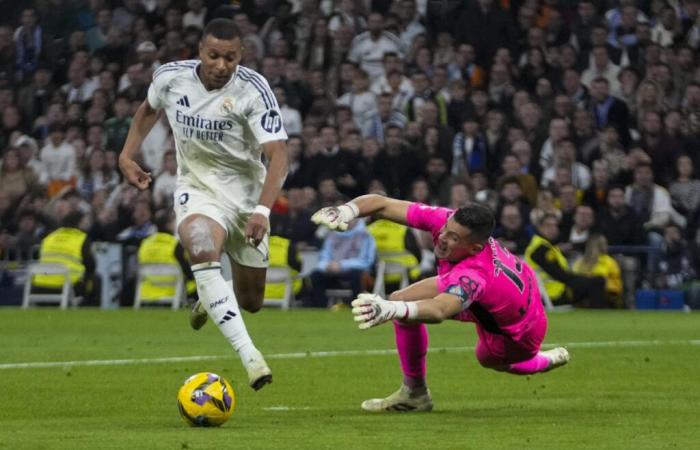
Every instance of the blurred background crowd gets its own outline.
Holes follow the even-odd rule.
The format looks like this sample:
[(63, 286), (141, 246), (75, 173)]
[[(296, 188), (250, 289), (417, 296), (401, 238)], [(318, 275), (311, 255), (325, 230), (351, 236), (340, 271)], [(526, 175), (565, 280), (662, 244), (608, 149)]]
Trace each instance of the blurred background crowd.
[[(475, 200), (493, 208), (498, 222), (495, 236), (515, 254), (526, 254), (534, 235), (546, 238), (573, 263), (570, 270), (590, 275), (601, 269), (603, 255), (617, 255), (628, 290), (638, 286), (684, 288), (696, 278), (700, 240), (700, 144), (700, 0), (519, 0), (179, 0), (37, 0), (33, 2), (4, 2), (0, 26), (0, 252), (3, 261), (26, 259), (46, 235), (79, 212), (79, 226), (90, 240), (136, 245), (159, 229), (156, 218), (172, 209), (177, 167), (173, 137), (163, 116), (141, 147), (141, 164), (153, 174), (152, 188), (140, 192), (123, 181), (116, 164), (135, 110), (144, 99), (154, 69), (167, 62), (197, 57), (200, 32), (209, 19), (231, 17), (243, 31), (243, 64), (265, 75), (279, 102), (289, 139), (290, 172), (272, 215), (272, 234), (288, 240), (291, 253), (312, 248), (322, 249), (317, 273), (356, 272), (350, 282), (361, 285), (382, 239), (375, 234), (372, 244), (343, 245), (317, 229), (308, 219), (313, 211), (369, 192), (454, 208)], [(418, 233), (408, 233), (404, 244), (424, 275), (431, 272), (430, 242)], [(621, 286), (608, 283), (609, 305), (620, 305)], [(317, 275), (308, 295), (313, 305), (323, 283)], [(343, 258), (354, 259), (351, 264), (335, 264)], [(349, 253), (334, 259), (333, 251)]]

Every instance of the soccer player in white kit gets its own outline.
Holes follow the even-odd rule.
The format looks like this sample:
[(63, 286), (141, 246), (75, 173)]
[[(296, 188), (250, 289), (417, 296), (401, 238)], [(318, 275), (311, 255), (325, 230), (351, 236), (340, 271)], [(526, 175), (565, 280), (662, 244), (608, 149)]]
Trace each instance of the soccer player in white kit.
[[(268, 252), (269, 213), (287, 174), (288, 163), (286, 138), (279, 107), (266, 80), (254, 71), (238, 65), (243, 52), (240, 32), (231, 19), (214, 19), (205, 27), (199, 46), (199, 60), (186, 60), (164, 64), (154, 72), (147, 98), (136, 112), (119, 161), (120, 168), (127, 180), (141, 189), (146, 189), (152, 181), (151, 174), (143, 171), (134, 160), (142, 142), (158, 118), (159, 110), (164, 110), (172, 128), (177, 151), (178, 175), (174, 201), (178, 235), (190, 258), (199, 296), (190, 321), (195, 330), (203, 326), (208, 314), (238, 353), (247, 371), (251, 387), (257, 390), (273, 380), (271, 371), (249, 336), (238, 306), (250, 312), (257, 312), (263, 303)], [(233, 288), (223, 279), (220, 261), (222, 252), (226, 252), (231, 260), (234, 276)], [(266, 155), (268, 169), (261, 163), (261, 153)]]

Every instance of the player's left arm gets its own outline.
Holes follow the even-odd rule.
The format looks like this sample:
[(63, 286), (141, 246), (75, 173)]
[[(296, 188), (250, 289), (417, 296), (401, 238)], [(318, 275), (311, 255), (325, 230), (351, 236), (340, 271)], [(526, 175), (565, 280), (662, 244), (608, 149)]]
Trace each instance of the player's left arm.
[[(279, 140), (275, 140), (263, 143), (263, 151), (268, 162), (267, 174), (263, 186), (256, 210), (250, 217), (246, 225), (245, 232), (246, 238), (250, 239), (255, 246), (258, 246), (268, 231), (269, 225), (268, 213), (280, 193), (283, 184), (286, 178), (288, 170), (288, 155), (285, 141)], [(260, 206), (267, 209), (265, 212), (260, 211)]]
[(464, 310), (464, 304), (461, 298), (455, 294), (441, 293), (435, 297), (412, 302), (400, 301), (388, 301), (375, 294), (366, 294), (361, 294), (351, 303), (355, 321), (359, 323), (359, 328), (367, 329), (395, 319), (403, 322), (440, 323)]
[[(475, 270), (454, 270), (442, 278), (434, 277), (425, 281), (430, 281), (425, 283), (416, 283), (415, 291), (402, 290), (390, 302), (375, 294), (361, 294), (352, 302), (354, 319), (361, 329), (367, 329), (391, 320), (396, 320), (408, 322), (439, 323), (454, 316), (467, 309), (472, 303), (480, 299), (484, 291), (484, 281)], [(413, 297), (429, 293), (430, 296), (416, 301)]]
[(411, 321), (425, 323), (440, 323), (460, 313), (463, 309), (463, 305), (462, 300), (457, 296), (452, 294), (442, 293), (435, 297), (417, 302), (417, 313), (415, 318), (406, 321)]
[(249, 218), (245, 228), (245, 233), (248, 243), (257, 247), (269, 230), (269, 218), (270, 210), (278, 196), (287, 175), (288, 167), (288, 158), (286, 144), (287, 135), (282, 123), (281, 111), (266, 79), (256, 74), (246, 74), (255, 90), (247, 105), (246, 116), (248, 124), (255, 138), (262, 148), (268, 163), (267, 175), (264, 181), (262, 192), (254, 211)]

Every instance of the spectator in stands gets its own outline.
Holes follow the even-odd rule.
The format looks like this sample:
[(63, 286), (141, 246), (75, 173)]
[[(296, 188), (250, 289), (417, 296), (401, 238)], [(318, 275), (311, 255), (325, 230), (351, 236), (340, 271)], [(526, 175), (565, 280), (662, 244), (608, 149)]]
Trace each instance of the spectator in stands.
[(447, 195), (449, 175), (447, 169), (447, 165), (444, 159), (438, 156), (430, 156), (427, 161), (424, 175), (428, 184), (432, 198), (439, 203), (444, 204), (444, 200), (440, 201), (442, 199), (446, 199)]
[(569, 169), (570, 179), (567, 181), (579, 190), (587, 190), (591, 183), (591, 174), (589, 169), (583, 164), (576, 160), (576, 149), (571, 141), (567, 140), (561, 140), (554, 148), (553, 166), (543, 172), (541, 182), (542, 186), (547, 186), (555, 181), (559, 169), (564, 168)]
[(639, 217), (646, 231), (660, 233), (670, 222), (676, 222), (683, 227), (687, 221), (679, 214), (673, 209), (668, 191), (654, 182), (654, 174), (651, 164), (641, 163), (634, 168), (634, 183), (626, 188), (625, 199), (627, 203)]
[(621, 174), (621, 172), (628, 169), (627, 156), (622, 148), (618, 139), (618, 131), (611, 125), (606, 125), (599, 133), (600, 137), (598, 147), (591, 153), (591, 162), (597, 160), (601, 160), (605, 161), (608, 167), (610, 178), (617, 179)]
[(23, 10), (21, 16), (21, 25), (15, 32), (17, 81), (23, 81), (27, 77), (31, 77), (37, 68), (46, 51), (46, 39), (35, 9), (30, 7)]
[(612, 245), (624, 245), (628, 246), (637, 245), (644, 245), (646, 241), (644, 230), (641, 221), (637, 215), (625, 202), (625, 188), (620, 185), (613, 185), (608, 189), (607, 196), (607, 203), (606, 207), (599, 211), (596, 220), (597, 228), (601, 234), (606, 237), (608, 242)]
[(483, 65), (489, 63), (498, 48), (503, 47), (512, 49), (516, 41), (515, 32), (515, 27), (511, 18), (506, 12), (502, 10), (498, 3), (492, 0), (478, 0), (463, 10), (454, 23), (455, 27), (452, 32), (458, 43), (467, 42), (473, 44), (476, 51), (476, 63)]
[(94, 92), (98, 86), (98, 82), (94, 80), (87, 78), (87, 72), (85, 67), (78, 61), (73, 60), (69, 68), (67, 74), (68, 82), (61, 87), (61, 91), (65, 96), (68, 103), (76, 102), (78, 103), (82, 103), (90, 101)]
[(5, 151), (0, 168), (0, 190), (8, 195), (11, 205), (17, 205), (22, 198), (30, 191), (36, 187), (38, 183), (37, 177), (31, 169), (26, 168), (20, 157), (19, 151), (13, 147)]
[(375, 162), (374, 172), (378, 177), (384, 181), (388, 195), (400, 198), (406, 198), (410, 190), (410, 184), (421, 174), (421, 164), (414, 149), (406, 145), (402, 140), (403, 130), (395, 125), (391, 124), (386, 127), (385, 134), (386, 143), (383, 150), (378, 155)]
[(582, 196), (582, 192), (576, 189), (573, 185), (564, 183), (557, 187), (556, 191), (558, 195), (555, 201), (555, 203), (561, 213), (560, 230), (562, 236), (568, 236), (572, 226), (576, 208), (580, 203)]
[(321, 140), (323, 145), (319, 152), (310, 162), (317, 180), (322, 175), (332, 177), (338, 188), (344, 195), (351, 196), (358, 192), (364, 192), (364, 183), (359, 171), (358, 156), (341, 148), (338, 142), (338, 133), (335, 127), (331, 126), (323, 126), (320, 131)]
[(595, 212), (606, 206), (607, 201), (606, 197), (610, 182), (610, 172), (607, 160), (601, 159), (593, 161), (592, 182), (589, 188), (585, 190), (584, 189), (582, 203), (591, 206)]
[(700, 82), (690, 82), (686, 88), (685, 95), (685, 103), (682, 110), (683, 120), (682, 131), (687, 136), (693, 136), (697, 138), (700, 134)]
[(663, 230), (663, 242), (658, 261), (656, 286), (659, 288), (682, 289), (688, 286), (685, 284), (695, 279), (696, 274), (692, 252), (693, 248), (682, 237), (682, 231), (680, 227), (670, 222)]
[(676, 178), (670, 185), (669, 190), (673, 207), (687, 218), (695, 217), (700, 207), (700, 182), (694, 174), (694, 167), (692, 159), (687, 155), (680, 155), (676, 161)]
[[(594, 129), (591, 115), (589, 111), (584, 109), (576, 109), (572, 115), (572, 120), (573, 130), (570, 137), (578, 150), (580, 157), (580, 161), (589, 166), (591, 162), (595, 157), (597, 148), (600, 144), (600, 139), (599, 134)], [(614, 135), (617, 143), (617, 134)]]
[(339, 283), (347, 282), (355, 298), (363, 290), (363, 280), (368, 274), (374, 262), (376, 255), (376, 245), (373, 237), (369, 234), (363, 220), (357, 220), (351, 223), (347, 231), (343, 232), (332, 232), (328, 235), (323, 244), (317, 268), (311, 275), (313, 290), (312, 294), (311, 307), (325, 307), (327, 303), (325, 290)]
[(470, 180), (470, 191), (473, 192), (474, 201), (486, 205), (492, 210), (497, 210), (499, 196), (497, 192), (489, 187), (489, 180), (486, 171), (480, 170), (471, 173)]
[(451, 174), (454, 175), (469, 173), (486, 169), (488, 153), (486, 139), (480, 131), (478, 122), (472, 118), (468, 118), (463, 123), (460, 132), (455, 135), (452, 147), (452, 165)]
[(384, 18), (382, 14), (377, 12), (373, 12), (369, 14), (367, 24), (367, 31), (358, 35), (353, 39), (348, 59), (353, 62), (359, 64), (362, 69), (367, 73), (371, 81), (378, 79), (383, 74), (382, 59), (385, 52), (394, 52), (398, 54), (403, 54), (403, 48), (401, 42), (397, 36), (384, 30)]
[(204, 6), (203, 0), (188, 0), (187, 5), (187, 9), (182, 18), (182, 25), (184, 29), (191, 26), (203, 30), (205, 23), (205, 19), (207, 16), (207, 7)]
[(667, 186), (674, 168), (676, 159), (680, 154), (680, 149), (674, 146), (671, 140), (669, 140), (664, 131), (662, 117), (657, 111), (646, 111), (643, 116), (641, 127), (641, 138), (639, 144), (650, 156), (655, 175), (655, 179), (662, 185)]
[(581, 257), (574, 262), (572, 269), (574, 273), (589, 276), (599, 276), (605, 278), (605, 298), (600, 302), (599, 306), (604, 306), (618, 308), (622, 307), (623, 284), (620, 267), (614, 258), (608, 255), (608, 251), (607, 242), (604, 236), (599, 234), (593, 234), (589, 238), (585, 246), (585, 251), (582, 257)]
[(284, 90), (281, 86), (277, 86), (272, 89), (280, 109), (282, 116), (284, 129), (290, 134), (297, 134), (301, 132), (302, 128), (302, 120), (300, 112), (296, 109), (289, 106), (286, 101), (286, 94)]
[(109, 191), (119, 184), (119, 176), (114, 170), (110, 170), (106, 163), (105, 152), (99, 149), (95, 149), (90, 154), (81, 170), (81, 174), (77, 181), (76, 188), (85, 201), (90, 201), (94, 193), (100, 190), (104, 190)]
[(124, 229), (117, 235), (117, 239), (122, 242), (132, 244), (136, 244), (157, 231), (155, 226), (151, 220), (152, 216), (152, 209), (148, 202), (144, 201), (137, 201), (133, 207), (133, 210), (131, 216), (131, 225)]
[[(406, 124), (407, 119), (401, 111), (393, 108), (392, 99), (392, 94), (385, 92), (378, 95), (377, 100), (377, 108), (376, 112), (372, 114), (367, 121), (367, 127), (364, 137), (373, 138), (384, 145), (385, 142), (385, 131), (387, 126), (391, 124), (403, 129)], [(437, 148), (438, 141), (436, 134), (435, 147)]]
[(579, 304), (585, 306), (595, 304), (604, 298), (605, 286), (605, 278), (596, 276), (592, 277), (574, 274), (569, 268), (568, 262), (561, 250), (554, 244), (559, 236), (558, 222), (555, 216), (544, 215), (536, 225), (536, 231), (525, 251), (524, 256), (529, 265), (535, 270), (546, 294), (554, 304)]
[(34, 73), (31, 82), (19, 89), (17, 101), (17, 105), (21, 113), (24, 123), (32, 123), (35, 118), (45, 113), (51, 100), (54, 89), (51, 72), (48, 67), (39, 65)]
[(16, 234), (11, 241), (11, 245), (16, 248), (20, 260), (34, 260), (38, 255), (35, 251), (35, 247), (40, 244), (44, 233), (45, 229), (39, 222), (35, 213), (31, 210), (24, 210), (19, 212), (17, 219), (17, 230)]
[(315, 234), (317, 226), (310, 221), (311, 213), (310, 206), (301, 188), (290, 188), (287, 194), (288, 202), (286, 211), (277, 213), (273, 212), (271, 216), (271, 234), (289, 239), (292, 245), (299, 251), (311, 248), (316, 248), (320, 247), (320, 243)]
[(376, 95), (369, 90), (370, 82), (368, 73), (364, 70), (360, 69), (355, 69), (353, 73), (352, 82), (352, 90), (343, 95), (337, 100), (337, 104), (351, 107), (354, 122), (359, 126), (362, 131), (363, 136), (370, 136), (371, 125), (371, 119), (377, 112), (377, 102)]
[(494, 232), (493, 237), (506, 247), (512, 253), (518, 255), (523, 255), (534, 233), (534, 231), (530, 225), (526, 223), (518, 207), (513, 204), (508, 204), (503, 206), (499, 219), (498, 225)]
[(566, 249), (574, 252), (580, 254), (584, 252), (585, 246), (590, 237), (595, 224), (595, 217), (593, 209), (588, 205), (583, 204), (576, 207), (572, 226), (569, 235), (564, 237), (566, 245)]
[(131, 116), (129, 110), (129, 99), (124, 96), (117, 96), (113, 104), (114, 116), (104, 121), (104, 129), (106, 140), (106, 148), (112, 150), (120, 151), (123, 147), (131, 122)]
[(321, 177), (320, 177), (317, 188), (318, 196), (318, 202), (317, 209), (329, 206), (335, 206), (345, 198), (343, 194), (339, 192), (335, 179), (330, 176), (326, 175)]
[(451, 183), (450, 189), (448, 207), (452, 209), (457, 209), (462, 207), (472, 201), (472, 196), (468, 185), (465, 181), (455, 180)]
[(628, 145), (631, 139), (629, 132), (631, 121), (628, 107), (624, 102), (611, 94), (610, 82), (606, 78), (598, 77), (593, 80), (590, 86), (591, 96), (591, 109), (595, 122), (596, 127), (600, 129), (609, 124), (613, 125), (617, 131), (623, 146)]
[(529, 224), (537, 224), (545, 215), (552, 215), (559, 221), (561, 220), (562, 214), (560, 210), (555, 206), (554, 202), (555, 198), (551, 190), (545, 188), (538, 190), (535, 206), (531, 209), (529, 217)]
[(52, 196), (59, 192), (63, 187), (70, 185), (74, 185), (75, 181), (77, 164), (74, 147), (65, 140), (65, 128), (59, 124), (53, 124), (49, 130), (49, 139), (45, 146), (41, 149), (40, 158), (47, 174), (49, 195)]

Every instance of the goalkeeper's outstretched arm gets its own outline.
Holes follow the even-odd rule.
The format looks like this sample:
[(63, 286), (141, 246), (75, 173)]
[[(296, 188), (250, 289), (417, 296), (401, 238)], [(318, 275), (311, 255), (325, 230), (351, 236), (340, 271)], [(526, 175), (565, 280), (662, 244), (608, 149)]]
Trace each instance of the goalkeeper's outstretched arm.
[(345, 230), (348, 223), (358, 217), (371, 216), (388, 220), (405, 225), (407, 224), (407, 215), (408, 209), (411, 203), (406, 201), (394, 199), (376, 194), (369, 194), (358, 197), (347, 203), (336, 207), (330, 207), (324, 208), (316, 212), (311, 218), (314, 223), (325, 225), (332, 229)]
[(407, 215), (408, 209), (411, 203), (403, 200), (399, 200), (376, 194), (369, 194), (355, 198), (352, 202), (358, 207), (359, 213), (359, 217), (371, 216), (388, 220), (405, 225), (407, 224)]
[(374, 294), (362, 293), (352, 303), (352, 311), (355, 321), (359, 323), (359, 328), (367, 329), (392, 320), (397, 320), (405, 322), (434, 323), (440, 323), (462, 311), (464, 307), (463, 301), (460, 297), (447, 293), (441, 293), (435, 297), (413, 302), (395, 301), (387, 301)]

